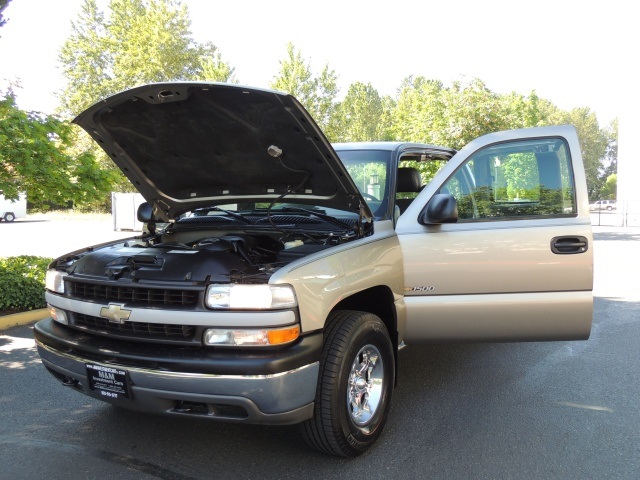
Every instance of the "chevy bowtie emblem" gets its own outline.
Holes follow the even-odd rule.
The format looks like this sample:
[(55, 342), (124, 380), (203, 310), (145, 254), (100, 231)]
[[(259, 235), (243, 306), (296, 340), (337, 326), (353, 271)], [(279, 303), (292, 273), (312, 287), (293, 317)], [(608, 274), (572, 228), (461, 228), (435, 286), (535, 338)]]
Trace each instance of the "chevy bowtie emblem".
[(115, 323), (122, 324), (129, 319), (131, 314), (131, 310), (124, 309), (122, 304), (117, 304), (111, 303), (106, 307), (102, 307), (100, 311), (100, 316), (108, 319), (110, 323)]

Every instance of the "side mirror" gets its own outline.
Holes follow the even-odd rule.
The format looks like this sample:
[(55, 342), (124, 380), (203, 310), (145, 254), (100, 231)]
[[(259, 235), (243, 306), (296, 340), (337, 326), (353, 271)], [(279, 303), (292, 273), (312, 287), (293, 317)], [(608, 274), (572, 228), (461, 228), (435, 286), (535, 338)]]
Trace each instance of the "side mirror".
[(149, 222), (153, 220), (153, 205), (148, 202), (144, 202), (139, 205), (137, 212), (137, 218), (139, 222), (145, 223)]
[(457, 200), (450, 194), (436, 194), (431, 199), (421, 213), (419, 217), (419, 223), (423, 225), (450, 223), (457, 223), (458, 217)]
[(146, 229), (150, 235), (154, 235), (156, 231), (156, 225), (155, 220), (153, 216), (153, 205), (148, 202), (144, 202), (139, 205), (137, 212), (137, 219), (146, 225)]

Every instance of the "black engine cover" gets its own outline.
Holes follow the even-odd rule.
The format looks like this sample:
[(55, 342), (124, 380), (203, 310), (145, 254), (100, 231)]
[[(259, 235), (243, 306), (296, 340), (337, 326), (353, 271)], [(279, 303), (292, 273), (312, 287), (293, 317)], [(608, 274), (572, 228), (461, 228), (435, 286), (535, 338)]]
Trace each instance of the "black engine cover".
[(226, 249), (212, 249), (208, 248), (192, 249), (179, 246), (165, 245), (147, 248), (130, 247), (118, 245), (98, 250), (87, 254), (78, 259), (73, 266), (72, 273), (82, 275), (116, 280), (125, 278), (168, 282), (177, 281), (228, 283), (232, 275), (257, 273), (257, 268), (251, 265), (235, 253)]

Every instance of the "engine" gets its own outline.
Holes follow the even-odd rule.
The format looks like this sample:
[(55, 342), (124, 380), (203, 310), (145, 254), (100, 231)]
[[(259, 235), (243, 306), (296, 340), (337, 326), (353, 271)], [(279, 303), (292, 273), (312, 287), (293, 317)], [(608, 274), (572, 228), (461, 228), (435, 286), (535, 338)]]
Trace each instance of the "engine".
[(295, 239), (284, 242), (269, 235), (257, 234), (232, 234), (217, 236), (195, 235), (195, 231), (187, 234), (145, 239), (137, 239), (115, 244), (58, 260), (58, 266), (77, 277), (126, 282), (154, 282), (227, 283), (264, 283), (276, 270), (293, 261), (331, 246), (312, 239)]

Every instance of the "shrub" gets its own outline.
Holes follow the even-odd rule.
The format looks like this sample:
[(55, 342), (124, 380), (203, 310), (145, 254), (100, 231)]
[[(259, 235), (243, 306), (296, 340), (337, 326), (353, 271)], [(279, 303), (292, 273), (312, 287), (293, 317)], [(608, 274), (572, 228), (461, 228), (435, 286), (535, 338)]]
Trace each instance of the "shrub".
[(0, 310), (28, 310), (45, 307), (44, 292), (45, 275), (47, 267), (53, 259), (44, 257), (30, 256), (23, 256), (0, 258)]

